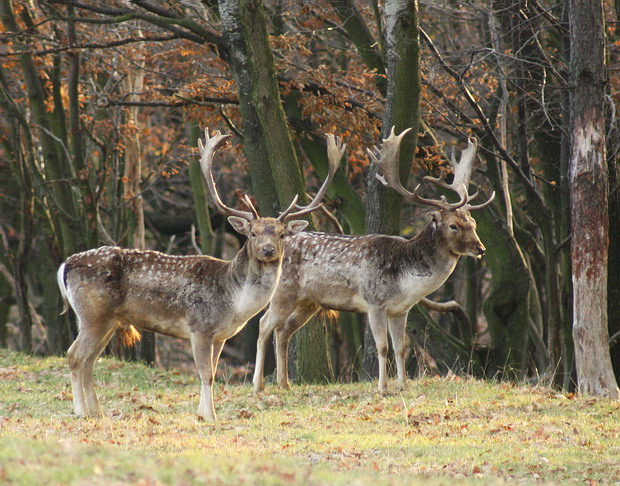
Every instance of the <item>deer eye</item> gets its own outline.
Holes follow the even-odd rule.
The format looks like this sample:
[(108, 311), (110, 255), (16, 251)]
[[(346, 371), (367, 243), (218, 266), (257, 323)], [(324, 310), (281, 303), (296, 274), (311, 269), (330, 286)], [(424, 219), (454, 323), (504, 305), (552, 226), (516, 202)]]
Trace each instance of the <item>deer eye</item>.
[(448, 227), (451, 227), (449, 228), (456, 231), (458, 229), (456, 225), (454, 224), (452, 224)]
[(284, 234), (286, 233), (281, 233), (279, 236), (280, 239), (284, 239), (286, 235)]
[(257, 235), (253, 230), (250, 235), (252, 238), (255, 238)]

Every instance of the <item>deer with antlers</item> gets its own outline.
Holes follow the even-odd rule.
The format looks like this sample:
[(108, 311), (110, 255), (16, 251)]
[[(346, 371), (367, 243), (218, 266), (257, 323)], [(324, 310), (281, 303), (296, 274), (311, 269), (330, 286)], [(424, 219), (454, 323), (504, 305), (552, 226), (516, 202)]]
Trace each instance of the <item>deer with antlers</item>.
[(287, 241), (282, 274), (279, 285), (266, 313), (261, 319), (253, 384), (256, 393), (264, 388), (263, 368), (268, 338), (275, 332), (277, 383), (288, 389), (288, 347), (291, 336), (322, 308), (344, 311), (367, 313), (369, 323), (378, 351), (379, 371), (378, 388), (383, 394), (387, 389), (386, 364), (389, 331), (394, 349), (399, 387), (405, 387), (405, 336), (407, 315), (412, 306), (441, 286), (451, 274), (461, 256), (481, 257), (486, 250), (476, 233), (476, 223), (469, 212), (486, 207), (494, 199), (494, 193), (486, 203), (474, 206), (469, 203), (479, 194), (469, 195), (467, 190), (476, 152), (476, 144), (470, 141), (458, 164), (453, 158), (454, 181), (448, 185), (443, 174), (438, 178), (424, 178), (437, 186), (452, 190), (460, 196), (460, 202), (448, 203), (444, 195), (438, 200), (422, 198), (419, 194), (419, 184), (412, 194), (400, 184), (398, 163), (401, 142), (409, 129), (396, 136), (393, 127), (390, 135), (380, 147), (368, 152), (382, 174), (377, 176), (381, 182), (413, 202), (434, 208), (427, 226), (411, 240), (393, 236), (381, 235), (348, 236), (310, 232), (297, 234)]
[(300, 232), (308, 225), (307, 221), (297, 219), (317, 209), (334, 175), (346, 147), (332, 135), (328, 136), (329, 174), (313, 200), (305, 207), (297, 206), (297, 198), (276, 218), (260, 217), (247, 196), (243, 199), (252, 212), (234, 209), (226, 206), (218, 195), (212, 173), (213, 154), (231, 137), (218, 132), (211, 138), (205, 129), (206, 142), (198, 141), (201, 154), (200, 163), (209, 190), (219, 212), (227, 216), (234, 229), (249, 238), (233, 260), (227, 261), (207, 256), (174, 256), (152, 251), (103, 247), (70, 256), (59, 268), (57, 279), (63, 298), (73, 309), (78, 317), (79, 335), (68, 351), (74, 413), (78, 416), (101, 416), (101, 410), (93, 384), (93, 365), (118, 328), (129, 343), (140, 337), (135, 328), (152, 331), (175, 337), (190, 339), (194, 358), (202, 382), (198, 412), (199, 416), (210, 421), (215, 421), (212, 386), (219, 357), (225, 341), (239, 332), (249, 320), (266, 306), (274, 294), (281, 274), (284, 239)]

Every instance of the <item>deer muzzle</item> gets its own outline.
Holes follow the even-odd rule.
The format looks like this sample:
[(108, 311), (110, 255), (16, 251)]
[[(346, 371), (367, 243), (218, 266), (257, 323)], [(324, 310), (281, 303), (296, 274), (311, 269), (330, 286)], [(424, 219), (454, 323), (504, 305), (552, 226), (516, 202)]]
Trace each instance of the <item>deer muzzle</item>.
[(263, 246), (261, 250), (262, 256), (266, 259), (273, 259), (276, 255), (276, 248), (274, 244), (268, 243)]

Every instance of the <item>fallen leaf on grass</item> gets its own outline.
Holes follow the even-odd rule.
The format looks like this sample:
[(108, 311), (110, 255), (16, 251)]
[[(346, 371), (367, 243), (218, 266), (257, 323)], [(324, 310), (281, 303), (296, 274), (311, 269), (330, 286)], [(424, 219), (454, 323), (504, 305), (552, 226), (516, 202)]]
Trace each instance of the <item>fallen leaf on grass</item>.
[(252, 418), (255, 415), (254, 412), (252, 412), (246, 409), (240, 409), (242, 410), (238, 410), (238, 417), (248, 419)]

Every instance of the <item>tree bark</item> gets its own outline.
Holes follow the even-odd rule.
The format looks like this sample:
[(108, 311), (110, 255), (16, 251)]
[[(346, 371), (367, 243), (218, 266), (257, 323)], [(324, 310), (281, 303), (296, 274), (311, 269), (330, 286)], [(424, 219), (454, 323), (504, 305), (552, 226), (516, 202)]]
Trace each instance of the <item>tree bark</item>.
[[(610, 194), (609, 201), (609, 219), (610, 223), (609, 234), (610, 245), (609, 254), (608, 307), (609, 331), (610, 337), (616, 335), (615, 342), (610, 343), (612, 364), (615, 376), (620, 378), (620, 329), (620, 135), (617, 128), (619, 123), (616, 117), (616, 130), (608, 130), (612, 138), (607, 140), (608, 152), (607, 157)], [(620, 21), (620, 0), (615, 1), (615, 20)], [(610, 37), (610, 43), (620, 41), (620, 33), (616, 30)]]
[[(220, 0), (219, 7), (229, 59), (237, 85), (243, 122), (243, 138), (246, 156), (250, 165), (253, 191), (257, 198), (262, 215), (275, 215), (281, 207), (285, 207), (299, 194), (299, 204), (306, 204), (304, 182), (290, 134), (281, 100), (274, 61), (267, 30), (267, 25), (262, 3), (258, 0)], [(298, 356), (304, 355), (304, 359), (297, 361), (296, 375), (300, 381), (320, 382), (330, 375), (328, 353), (323, 327), (315, 324), (305, 326), (295, 334), (294, 345), (298, 347)]]
[(19, 343), (20, 350), (25, 353), (31, 353), (33, 348), (32, 337), (32, 331), (33, 319), (30, 309), (28, 285), (26, 277), (32, 244), (34, 212), (34, 195), (32, 189), (30, 177), (24, 158), (24, 152), (20, 148), (20, 152), (17, 156), (17, 161), (19, 168), (22, 204), (21, 211), (19, 241), (17, 251), (13, 257), (13, 262), (15, 281), (15, 289), (19, 319), (20, 338)]
[(615, 399), (619, 397), (619, 389), (612, 370), (608, 341), (607, 292), (608, 268), (608, 182), (606, 159), (604, 106), (605, 90), (607, 79), (605, 61), (605, 39), (602, 1), (570, 0), (571, 61), (572, 85), (571, 111), (573, 116), (571, 125), (572, 143), (569, 174), (571, 193), (571, 253), (573, 273), (573, 334), (578, 385), (579, 392), (610, 397)]
[(332, 7), (336, 12), (343, 23), (343, 26), (351, 40), (355, 45), (362, 59), (368, 68), (375, 70), (377, 74), (375, 78), (375, 82), (381, 94), (386, 96), (387, 86), (385, 72), (385, 64), (380, 50), (377, 46), (377, 41), (366, 24), (361, 14), (355, 5), (353, 0), (331, 0)]
[[(203, 254), (213, 255), (215, 234), (210, 219), (204, 177), (201, 170), (198, 158), (190, 162), (189, 170), (188, 170), (194, 205), (194, 211), (200, 236), (200, 248)], [(197, 123), (192, 121), (190, 124), (190, 143), (194, 144), (202, 135)]]

